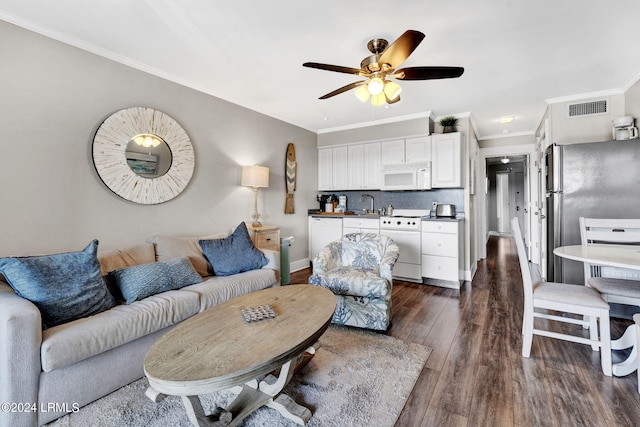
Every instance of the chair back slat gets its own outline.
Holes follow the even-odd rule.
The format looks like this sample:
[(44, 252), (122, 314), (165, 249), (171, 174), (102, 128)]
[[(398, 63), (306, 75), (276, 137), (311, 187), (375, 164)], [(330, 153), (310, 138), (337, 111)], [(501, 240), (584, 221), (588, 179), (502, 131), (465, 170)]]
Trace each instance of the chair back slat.
[[(581, 242), (583, 245), (592, 244), (617, 244), (640, 245), (640, 219), (631, 219), (617, 218), (613, 219), (601, 218), (592, 218), (580, 217), (579, 220), (581, 235)], [(612, 267), (604, 267), (588, 263), (584, 263), (584, 268), (585, 280), (590, 277), (607, 277), (640, 280), (640, 274), (638, 271)]]

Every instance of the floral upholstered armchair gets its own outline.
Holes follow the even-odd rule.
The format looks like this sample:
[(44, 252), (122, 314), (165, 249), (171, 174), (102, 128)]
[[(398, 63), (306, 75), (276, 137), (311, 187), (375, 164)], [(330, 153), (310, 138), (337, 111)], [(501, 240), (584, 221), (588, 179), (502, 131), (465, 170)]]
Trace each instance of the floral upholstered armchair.
[(387, 330), (391, 321), (392, 270), (399, 255), (399, 246), (386, 236), (370, 233), (353, 233), (345, 235), (342, 239), (331, 243), (318, 253), (313, 262), (313, 275), (309, 277), (309, 284), (325, 287), (336, 295), (336, 309), (331, 323), (378, 330)]

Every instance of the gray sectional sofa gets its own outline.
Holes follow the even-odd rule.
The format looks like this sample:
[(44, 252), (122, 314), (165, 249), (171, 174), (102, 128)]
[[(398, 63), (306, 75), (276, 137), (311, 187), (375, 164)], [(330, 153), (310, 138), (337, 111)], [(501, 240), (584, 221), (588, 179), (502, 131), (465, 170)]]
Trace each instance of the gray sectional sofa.
[(270, 263), (262, 268), (222, 277), (210, 275), (212, 270), (198, 247), (198, 238), (156, 236), (148, 242), (128, 249), (98, 253), (101, 272), (105, 277), (109, 271), (184, 256), (188, 256), (196, 270), (204, 277), (203, 282), (153, 295), (129, 304), (121, 303), (101, 313), (43, 329), (41, 313), (33, 303), (21, 297), (0, 277), (0, 403), (10, 403), (13, 407), (4, 406), (0, 416), (0, 426), (32, 426), (44, 424), (110, 393), (123, 386), (143, 377), (143, 359), (150, 346), (171, 328), (185, 319), (232, 298), (251, 292), (277, 285), (279, 264), (278, 252), (264, 251)]

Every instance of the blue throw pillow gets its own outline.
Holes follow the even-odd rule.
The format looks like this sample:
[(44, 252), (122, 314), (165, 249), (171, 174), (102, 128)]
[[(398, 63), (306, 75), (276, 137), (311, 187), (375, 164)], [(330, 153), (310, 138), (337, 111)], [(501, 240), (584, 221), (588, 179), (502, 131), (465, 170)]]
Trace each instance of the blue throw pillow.
[(130, 304), (134, 302), (159, 293), (181, 288), (189, 285), (202, 282), (202, 277), (197, 273), (190, 260), (186, 256), (165, 261), (161, 261), (137, 265), (111, 271), (108, 274), (108, 278), (120, 288), (126, 304)]
[(0, 271), (18, 295), (34, 303), (41, 312), (43, 327), (47, 328), (102, 312), (114, 306), (115, 300), (108, 290), (101, 274), (97, 253), (98, 241), (94, 239), (83, 251), (31, 257), (12, 257), (0, 259)]
[(203, 254), (212, 266), (216, 276), (227, 276), (243, 272), (261, 268), (268, 264), (268, 260), (261, 251), (254, 246), (244, 222), (242, 222), (234, 231), (230, 236), (222, 239), (200, 240), (199, 241)]

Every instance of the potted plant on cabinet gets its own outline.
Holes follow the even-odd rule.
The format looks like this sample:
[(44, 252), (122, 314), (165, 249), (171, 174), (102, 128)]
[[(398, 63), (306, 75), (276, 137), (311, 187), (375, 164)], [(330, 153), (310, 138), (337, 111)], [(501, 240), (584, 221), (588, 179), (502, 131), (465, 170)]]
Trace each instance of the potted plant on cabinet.
[(443, 133), (449, 133), (454, 132), (456, 131), (455, 127), (457, 123), (457, 118), (453, 116), (449, 116), (442, 118), (439, 123), (443, 128)]

